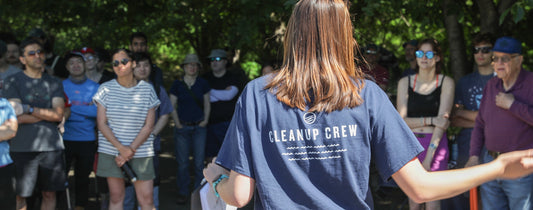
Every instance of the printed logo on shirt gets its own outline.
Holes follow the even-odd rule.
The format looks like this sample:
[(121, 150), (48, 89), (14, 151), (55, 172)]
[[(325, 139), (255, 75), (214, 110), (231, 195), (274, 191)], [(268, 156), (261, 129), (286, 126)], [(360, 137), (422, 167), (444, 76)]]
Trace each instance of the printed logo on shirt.
[(305, 123), (309, 124), (313, 124), (316, 120), (316, 114), (311, 112), (307, 112), (309, 113), (305, 113), (303, 116), (303, 119)]
[(479, 109), (481, 101), (483, 95), (481, 94), (479, 94), (475, 96), (475, 100), (477, 108)]
[[(353, 138), (357, 136), (357, 124), (348, 124), (350, 125), (331, 126), (325, 127), (322, 129), (315, 128), (293, 129), (276, 129), (268, 132), (268, 136), (271, 143), (282, 144), (284, 148), (281, 154), (283, 158), (289, 161), (297, 161), (318, 160), (335, 159), (342, 158), (348, 149), (344, 148), (343, 144), (333, 140), (345, 140)], [(301, 142), (304, 141), (318, 141), (315, 143), (291, 144), (295, 142)]]

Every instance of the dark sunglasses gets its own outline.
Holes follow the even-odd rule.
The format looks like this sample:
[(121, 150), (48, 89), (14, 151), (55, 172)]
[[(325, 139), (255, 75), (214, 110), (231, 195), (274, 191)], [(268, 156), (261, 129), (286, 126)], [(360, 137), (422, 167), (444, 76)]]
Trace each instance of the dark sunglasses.
[(125, 65), (130, 61), (128, 58), (126, 58), (122, 59), (120, 62), (117, 60), (113, 61), (112, 65), (115, 67), (118, 67), (120, 64), (121, 62), (124, 66)]
[(225, 58), (219, 57), (215, 57), (208, 59), (211, 61), (218, 61), (225, 60)]
[(492, 51), (492, 47), (475, 47), (473, 51), (474, 54), (476, 54), (480, 52), (484, 54), (486, 54)]
[(432, 59), (434, 56), (434, 52), (432, 51), (428, 51), (424, 53), (423, 51), (419, 50), (415, 52), (416, 57), (419, 58), (423, 58), (425, 53), (426, 58), (428, 59)]
[(44, 52), (40, 50), (36, 50), (34, 51), (28, 51), (28, 56), (34, 56), (39, 55), (39, 56), (44, 54)]

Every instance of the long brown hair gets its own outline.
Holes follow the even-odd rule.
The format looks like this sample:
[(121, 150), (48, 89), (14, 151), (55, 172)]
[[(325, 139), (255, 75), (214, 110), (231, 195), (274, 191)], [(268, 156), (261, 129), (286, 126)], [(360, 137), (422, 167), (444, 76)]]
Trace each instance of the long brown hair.
[(317, 111), (330, 112), (348, 107), (352, 108), (361, 104), (363, 100), (359, 94), (364, 85), (363, 74), (360, 68), (355, 65), (355, 53), (359, 52), (357, 43), (353, 36), (353, 28), (348, 9), (348, 1), (336, 0), (301, 0), (296, 4), (288, 24), (288, 28), (284, 38), (284, 55), (283, 64), (280, 70), (265, 88), (275, 92), (277, 99), (291, 107), (296, 107), (305, 111), (307, 104), (310, 112)]

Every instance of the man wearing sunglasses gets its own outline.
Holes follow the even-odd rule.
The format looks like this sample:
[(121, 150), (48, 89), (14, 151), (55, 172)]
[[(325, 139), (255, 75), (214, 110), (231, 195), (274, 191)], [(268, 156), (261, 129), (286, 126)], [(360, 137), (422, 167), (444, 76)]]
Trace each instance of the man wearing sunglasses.
[[(502, 153), (533, 148), (533, 90), (533, 73), (524, 70), (521, 66), (523, 60), (521, 42), (511, 37), (501, 37), (495, 43), (493, 48), (492, 65), (497, 76), (489, 80), (485, 87), (481, 101), (479, 111), (471, 137), (470, 152), (470, 157), (466, 165), (471, 166), (492, 161)], [(533, 192), (533, 174), (514, 180), (495, 180), (481, 185), (480, 191), (483, 209), (532, 209)], [(486, 151), (481, 149), (485, 147)]]
[(58, 79), (43, 72), (45, 65), (45, 57), (41, 42), (31, 38), (22, 42), (20, 46), (20, 62), (25, 65), (25, 70), (8, 77), (5, 82), (4, 97), (13, 102), (21, 103), (23, 107), (23, 114), (18, 117), (19, 128), (17, 134), (11, 141), (10, 151), (15, 164), (16, 176), (17, 209), (26, 209), (26, 198), (31, 196), (37, 185), (42, 194), (41, 209), (56, 209), (56, 191), (64, 190), (66, 181), (65, 163), (63, 159), (64, 146), (56, 126), (63, 120), (65, 102), (62, 82)]
[[(483, 89), (488, 81), (496, 75), (491, 64), (492, 60), (492, 51), (494, 40), (491, 34), (482, 33), (475, 36), (473, 40), (473, 53), (476, 66), (474, 72), (463, 77), (458, 82), (455, 91), (455, 104), (453, 108), (451, 120), (451, 126), (463, 128), (455, 138), (457, 145), (457, 157), (455, 157), (456, 164), (456, 168), (463, 168), (469, 158), (470, 140), (472, 131), (475, 124), (475, 119), (478, 113), (479, 107), (483, 93)], [(453, 210), (469, 209), (469, 199), (463, 195), (458, 196), (442, 201), (441, 204), (443, 209), (455, 209)]]
[(213, 49), (208, 57), (212, 71), (208, 73), (205, 77), (211, 88), (210, 94), (211, 108), (207, 129), (206, 146), (206, 161), (211, 161), (211, 158), (216, 156), (221, 146), (233, 115), (234, 110), (239, 90), (238, 89), (240, 82), (237, 76), (227, 70), (228, 55), (226, 51), (222, 49)]

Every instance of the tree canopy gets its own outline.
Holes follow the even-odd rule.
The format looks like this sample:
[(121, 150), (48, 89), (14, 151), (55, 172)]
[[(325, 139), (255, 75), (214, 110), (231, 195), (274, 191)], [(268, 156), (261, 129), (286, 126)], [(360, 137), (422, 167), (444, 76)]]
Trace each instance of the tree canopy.
[[(282, 36), (293, 6), (298, 1), (254, 0), (142, 0), (138, 1), (98, 0), (76, 1), (55, 0), (37, 1), (20, 0), (16, 1), (0, 0), (0, 31), (12, 32), (21, 41), (32, 28), (40, 28), (55, 37), (55, 53), (60, 54), (70, 50), (85, 47), (112, 49), (120, 47), (128, 47), (130, 33), (140, 31), (148, 35), (149, 49), (159, 66), (165, 69), (166, 80), (173, 80), (180, 70), (179, 64), (187, 53), (197, 53), (200, 58), (205, 58), (213, 48), (222, 48), (235, 52), (237, 63), (243, 67), (250, 78), (259, 76), (259, 64), (263, 62), (282, 59)], [(458, 78), (472, 70), (471, 38), (475, 32), (492, 32), (497, 36), (510, 35), (524, 42), (525, 66), (532, 66), (533, 60), (533, 41), (531, 24), (533, 0), (468, 0), (464, 1), (442, 0), (403, 0), (399, 1), (379, 0), (351, 0), (351, 11), (355, 27), (354, 36), (361, 45), (374, 43), (391, 52), (402, 63), (403, 55), (402, 43), (412, 39), (435, 38), (439, 40), (445, 53), (446, 72)]]

